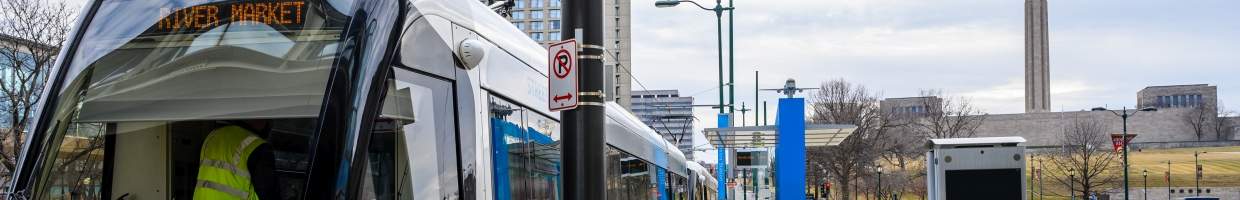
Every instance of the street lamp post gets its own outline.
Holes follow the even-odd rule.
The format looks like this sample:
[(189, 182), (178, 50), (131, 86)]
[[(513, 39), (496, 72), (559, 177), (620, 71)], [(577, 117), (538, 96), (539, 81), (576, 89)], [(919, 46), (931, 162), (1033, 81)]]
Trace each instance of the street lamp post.
[(1148, 177), (1147, 170), (1143, 169), (1142, 173), (1143, 179), (1143, 193), (1144, 193), (1143, 197), (1144, 200), (1148, 200)]
[[(724, 103), (724, 86), (728, 86), (723, 83), (724, 77), (723, 78), (722, 35), (722, 15), (723, 11), (727, 11), (731, 12), (732, 7), (723, 7), (720, 0), (716, 0), (716, 6), (713, 8), (707, 8), (693, 1), (685, 0), (657, 0), (654, 5), (660, 8), (673, 7), (678, 5), (683, 2), (688, 2), (704, 10), (712, 11), (716, 14), (717, 30), (717, 44), (718, 74), (719, 98), (718, 108), (720, 114), (729, 113), (734, 110), (733, 102)], [(723, 180), (722, 173), (726, 168), (726, 164), (722, 162), (725, 156), (725, 148), (717, 148), (720, 163), (717, 167), (719, 170), (718, 180), (720, 185), (719, 198), (725, 198), (726, 194), (726, 189), (723, 185)]]
[(676, 6), (683, 2), (691, 3), (700, 8), (707, 11), (711, 11), (715, 13), (717, 18), (717, 45), (718, 73), (719, 99), (719, 113), (728, 113), (730, 105), (725, 106), (724, 85), (723, 69), (722, 32), (722, 15), (723, 11), (729, 11), (729, 14), (734, 7), (723, 7), (720, 0), (716, 0), (716, 6), (712, 8), (707, 8), (693, 1), (685, 0), (659, 0), (655, 2), (656, 7), (663, 8)]
[(1200, 185), (1200, 181), (1202, 177), (1203, 171), (1203, 167), (1200, 163), (1199, 158), (1199, 154), (1204, 154), (1209, 152), (1196, 152), (1195, 150), (1194, 154), (1195, 170), (1195, 176), (1196, 188), (1195, 193), (1199, 196), (1201, 192)]
[(882, 178), (883, 170), (881, 165), (878, 165), (876, 171), (877, 169), (877, 175), (878, 173), (877, 179), (876, 194), (877, 192), (876, 198), (880, 200), (882, 199), (882, 194), (883, 196), (882, 189)]
[(1075, 170), (1073, 169), (1069, 169), (1069, 175), (1070, 177), (1068, 182), (1070, 198), (1071, 200), (1075, 200), (1075, 191), (1074, 187), (1075, 177)]
[(1148, 107), (1134, 111), (1130, 114), (1125, 106), (1119, 113), (1102, 107), (1097, 107), (1090, 110), (1095, 111), (1109, 111), (1122, 119), (1122, 138), (1121, 138), (1123, 154), (1123, 172), (1124, 178), (1123, 183), (1124, 199), (1128, 200), (1130, 191), (1129, 182), (1129, 156), (1128, 139), (1127, 122), (1128, 118), (1134, 115), (1138, 112), (1145, 111), (1157, 111), (1157, 109), (1153, 107)]

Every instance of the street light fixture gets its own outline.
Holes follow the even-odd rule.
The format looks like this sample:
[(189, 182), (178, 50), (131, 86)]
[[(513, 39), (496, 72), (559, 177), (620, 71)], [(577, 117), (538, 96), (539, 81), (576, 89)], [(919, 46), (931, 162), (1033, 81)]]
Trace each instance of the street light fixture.
[(1124, 200), (1128, 200), (1130, 191), (1129, 182), (1129, 157), (1128, 139), (1127, 122), (1129, 117), (1133, 116), (1137, 113), (1142, 111), (1151, 112), (1157, 111), (1157, 108), (1153, 107), (1146, 107), (1129, 113), (1129, 110), (1125, 107), (1119, 112), (1102, 107), (1096, 107), (1090, 110), (1093, 111), (1109, 111), (1117, 116), (1122, 118), (1123, 129), (1121, 141), (1122, 141), (1123, 157), (1123, 162), (1124, 180), (1123, 184), (1124, 196)]

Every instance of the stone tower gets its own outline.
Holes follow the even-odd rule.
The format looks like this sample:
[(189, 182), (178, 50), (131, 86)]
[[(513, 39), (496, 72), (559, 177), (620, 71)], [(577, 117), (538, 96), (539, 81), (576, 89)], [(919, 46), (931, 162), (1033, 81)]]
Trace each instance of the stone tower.
[(1026, 0), (1025, 9), (1025, 111), (1029, 113), (1050, 111), (1049, 63), (1048, 24), (1047, 0)]

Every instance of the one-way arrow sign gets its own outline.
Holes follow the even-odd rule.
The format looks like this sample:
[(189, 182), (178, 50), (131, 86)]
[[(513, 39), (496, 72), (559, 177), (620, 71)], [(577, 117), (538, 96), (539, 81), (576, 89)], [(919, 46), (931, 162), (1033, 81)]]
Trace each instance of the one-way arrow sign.
[(578, 104), (578, 100), (577, 96), (578, 90), (577, 45), (575, 40), (572, 39), (548, 46), (549, 63), (548, 74), (549, 108), (552, 112), (576, 108)]

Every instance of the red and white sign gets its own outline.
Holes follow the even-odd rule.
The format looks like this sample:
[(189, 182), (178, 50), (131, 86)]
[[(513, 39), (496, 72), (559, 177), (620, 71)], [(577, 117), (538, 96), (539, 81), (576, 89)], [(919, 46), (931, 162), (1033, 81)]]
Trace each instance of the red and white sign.
[(578, 78), (577, 45), (576, 40), (571, 39), (548, 46), (549, 64), (548, 76), (549, 108), (552, 112), (576, 108), (578, 104)]
[(1126, 148), (1127, 144), (1131, 142), (1132, 139), (1136, 137), (1136, 134), (1128, 134), (1126, 139), (1120, 139), (1125, 137), (1124, 136), (1123, 134), (1111, 134), (1111, 138), (1113, 143), (1114, 150), (1119, 153), (1122, 149)]

